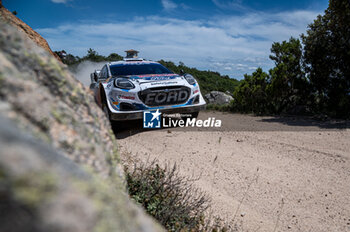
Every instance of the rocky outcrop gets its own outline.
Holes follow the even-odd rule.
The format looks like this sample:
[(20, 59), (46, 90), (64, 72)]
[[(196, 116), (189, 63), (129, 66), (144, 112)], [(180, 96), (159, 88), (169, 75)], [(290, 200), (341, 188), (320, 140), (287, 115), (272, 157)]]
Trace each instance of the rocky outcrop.
[(50, 53), (54, 56), (60, 61), (62, 61), (61, 60), (57, 54), (53, 52), (52, 51), (47, 42), (40, 34), (35, 31), (29, 26), (13, 14), (4, 7), (0, 0), (0, 20), (7, 22), (14, 26), (19, 30), (23, 32), (27, 35), (27, 37), (34, 41), (37, 45), (41, 47)]
[(110, 128), (110, 124), (103, 113), (94, 102), (93, 96), (89, 94), (87, 89), (69, 73), (66, 66), (57, 61), (54, 57), (27, 38), (27, 34), (19, 32), (14, 27), (0, 23), (0, 161), (0, 231), (159, 231), (163, 229), (130, 201), (126, 193), (114, 135)]
[(0, 117), (0, 197), (0, 231), (14, 232), (27, 231), (43, 232), (48, 231), (80, 232), (93, 231), (155, 231), (157, 226), (128, 200), (122, 189), (115, 188), (107, 182), (81, 168), (69, 159), (65, 158), (61, 153), (46, 144), (38, 142), (36, 138), (25, 134), (10, 121)]
[(233, 99), (233, 97), (225, 93), (218, 91), (213, 91), (205, 95), (205, 97), (208, 103), (211, 104), (216, 104), (220, 105), (229, 104)]

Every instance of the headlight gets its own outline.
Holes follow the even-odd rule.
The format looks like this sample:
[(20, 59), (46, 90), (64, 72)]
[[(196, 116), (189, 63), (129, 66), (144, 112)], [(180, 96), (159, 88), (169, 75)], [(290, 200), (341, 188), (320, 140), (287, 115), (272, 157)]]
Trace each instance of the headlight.
[(131, 89), (135, 88), (135, 86), (129, 79), (123, 78), (118, 78), (114, 80), (114, 86), (118, 88), (125, 89)]
[(190, 85), (194, 85), (196, 82), (195, 78), (191, 75), (189, 74), (185, 74), (184, 77)]

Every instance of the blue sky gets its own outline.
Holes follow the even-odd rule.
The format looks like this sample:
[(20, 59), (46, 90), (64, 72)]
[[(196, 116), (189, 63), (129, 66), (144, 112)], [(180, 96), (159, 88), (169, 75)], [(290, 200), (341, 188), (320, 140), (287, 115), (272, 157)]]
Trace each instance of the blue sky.
[(181, 61), (189, 66), (204, 70), (214, 70), (238, 79), (242, 78), (244, 73), (251, 73), (258, 67), (262, 67), (266, 72), (274, 64), (268, 59), (272, 42), (287, 40), (292, 36), (297, 37), (306, 30), (307, 25), (313, 21), (318, 14), (322, 14), (328, 5), (328, 0), (286, 0), (282, 1), (264, 0), (194, 0), (190, 1), (178, 0), (129, 0), (125, 1), (117, 0), (3, 0), (3, 5), (12, 11), (16, 10), (19, 17), (46, 38), (53, 50), (64, 50), (75, 55), (84, 56), (89, 47), (104, 55), (114, 52), (124, 55), (124, 50), (132, 48), (141, 51), (140, 56), (147, 59), (158, 60), (162, 59), (177, 62)]

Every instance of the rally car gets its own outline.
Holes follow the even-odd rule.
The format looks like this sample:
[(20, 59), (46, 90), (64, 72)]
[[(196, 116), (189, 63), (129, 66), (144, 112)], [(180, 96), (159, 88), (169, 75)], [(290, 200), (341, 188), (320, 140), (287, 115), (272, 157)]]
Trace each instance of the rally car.
[(106, 63), (101, 70), (97, 70), (91, 74), (91, 83), (90, 88), (94, 93), (96, 101), (102, 108), (110, 120), (119, 121), (127, 120), (142, 119), (144, 111), (158, 110), (162, 113), (167, 113), (172, 114), (177, 113), (190, 115), (190, 117), (197, 117), (200, 110), (204, 109), (206, 104), (201, 94), (198, 83), (192, 75), (188, 74), (177, 75), (159, 63), (138, 58), (131, 58), (120, 61)]

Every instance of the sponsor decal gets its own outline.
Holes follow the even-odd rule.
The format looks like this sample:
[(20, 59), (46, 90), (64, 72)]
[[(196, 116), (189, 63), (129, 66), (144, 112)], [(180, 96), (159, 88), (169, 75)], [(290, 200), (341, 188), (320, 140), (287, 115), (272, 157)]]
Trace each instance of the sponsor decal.
[(138, 75), (133, 77), (138, 78), (145, 78), (160, 77), (178, 77), (178, 75), (174, 74), (147, 74), (145, 75)]
[(153, 80), (157, 81), (156, 80), (162, 81), (163, 80), (167, 80), (174, 79), (180, 76), (172, 74), (156, 74), (154, 75), (143, 75), (133, 76), (129, 78), (132, 79), (137, 79), (150, 80), (154, 81)]
[(121, 95), (116, 96), (120, 99), (133, 100), (135, 100), (135, 97), (133, 96)]
[(152, 82), (151, 85), (173, 85), (178, 84), (178, 82)]
[(145, 104), (148, 105), (155, 103), (160, 105), (166, 103), (170, 104), (171, 103), (183, 102), (184, 101), (187, 99), (188, 99), (189, 95), (188, 91), (184, 90), (174, 91), (164, 90), (164, 92), (152, 92), (146, 95)]
[(135, 94), (121, 91), (116, 91), (113, 93), (115, 97), (116, 98), (120, 100), (134, 100), (136, 99)]
[(156, 62), (148, 61), (139, 61), (135, 60), (137, 61), (122, 62), (118, 64), (114, 64), (110, 66), (113, 67), (122, 66), (133, 65), (137, 65), (152, 64), (157, 64)]
[[(167, 117), (161, 117), (162, 113), (157, 110), (153, 110), (155, 111), (144, 111), (143, 118), (143, 127), (146, 128), (153, 128), (151, 129), (157, 128), (186, 127), (194, 127), (207, 128), (211, 127), (218, 128), (222, 126), (222, 121), (213, 117), (209, 117), (208, 119), (204, 120), (199, 119), (195, 118), (190, 118), (191, 115), (178, 114), (168, 115), (164, 115)], [(177, 117), (181, 117), (188, 116), (187, 120), (182, 119), (178, 119), (170, 118), (174, 116)]]
[(142, 79), (149, 80), (167, 80), (174, 79), (177, 77), (175, 76), (156, 76), (152, 77), (146, 77)]
[(161, 128), (161, 113), (159, 111), (159, 109), (155, 111), (144, 111), (143, 114), (143, 127), (146, 128), (153, 128), (151, 129)]

